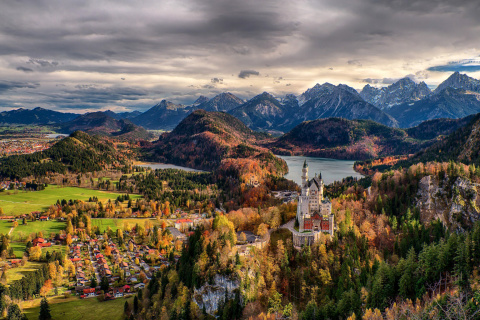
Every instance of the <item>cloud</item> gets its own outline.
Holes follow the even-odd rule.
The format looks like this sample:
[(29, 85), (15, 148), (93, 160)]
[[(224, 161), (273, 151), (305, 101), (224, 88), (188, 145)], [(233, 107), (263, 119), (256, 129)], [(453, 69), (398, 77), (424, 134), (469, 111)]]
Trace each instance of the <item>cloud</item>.
[(443, 72), (475, 72), (480, 71), (480, 59), (478, 58), (476, 59), (468, 59), (457, 61), (452, 61), (442, 65), (433, 66), (429, 68), (428, 67), (428, 71)]
[(218, 78), (216, 77), (211, 79), (211, 83), (215, 83), (215, 84), (219, 83), (223, 83), (223, 79), (222, 78)]
[(370, 78), (366, 78), (361, 80), (365, 83), (372, 84), (380, 84), (389, 85), (394, 83), (400, 79), (401, 78), (382, 78), (378, 79)]
[(16, 70), (26, 72), (33, 72), (33, 71), (32, 69), (20, 66), (16, 68)]
[(2, 93), (9, 90), (21, 88), (25, 88), (34, 89), (40, 86), (39, 85), (38, 83), (23, 82), (11, 81), (4, 81), (0, 80), (0, 92)]
[(346, 63), (348, 63), (348, 65), (358, 66), (361, 67), (362, 65), (362, 63), (358, 60), (350, 60)]
[[(302, 92), (316, 82), (346, 83), (351, 86), (367, 83), (386, 85), (406, 74), (415, 75), (415, 80), (426, 79), (435, 84), (447, 77), (444, 72), (480, 72), (480, 68), (470, 64), (452, 64), (448, 62), (479, 56), (480, 30), (480, 7), (477, 0), (406, 0), (402, 1), (380, 0), (299, 1), (265, 0), (260, 6), (256, 0), (229, 1), (225, 0), (190, 0), (166, 1), (144, 0), (141, 7), (132, 2), (108, 0), (103, 1), (87, 0), (78, 3), (59, 0), (24, 0), (2, 2), (0, 33), (0, 73), (5, 80), (20, 83), (38, 83), (41, 89), (27, 91), (15, 86), (2, 90), (2, 99), (27, 106), (47, 106), (53, 108), (76, 104), (84, 99), (89, 107), (147, 105), (163, 98), (184, 101), (202, 94), (207, 95), (228, 83), (228, 90), (249, 98), (251, 92), (271, 91), (278, 95), (288, 92)], [(142, 94), (126, 95), (123, 89), (127, 78)], [(287, 79), (290, 86), (272, 86), (272, 82), (280, 81), (279, 75)], [(99, 84), (95, 89), (74, 88), (85, 83)], [(90, 102), (90, 94), (99, 102)], [(52, 7), (59, 13), (52, 16)], [(105, 90), (105, 94), (93, 90)]]
[(238, 75), (238, 77), (244, 79), (249, 77), (253, 75), (254, 76), (258, 76), (260, 73), (258, 71), (252, 70), (242, 70)]

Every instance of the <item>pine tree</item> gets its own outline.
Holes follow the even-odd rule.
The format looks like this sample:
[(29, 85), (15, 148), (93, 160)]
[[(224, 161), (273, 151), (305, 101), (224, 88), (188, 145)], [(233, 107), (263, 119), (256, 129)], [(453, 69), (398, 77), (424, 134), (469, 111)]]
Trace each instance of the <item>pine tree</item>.
[(94, 275), (93, 277), (92, 275), (90, 287), (93, 288), (95, 288), (97, 285), (96, 276)]
[(7, 318), (5, 319), (10, 320), (23, 320), (24, 318), (24, 316), (21, 311), (18, 305), (16, 304), (11, 304), (8, 308)]
[(138, 299), (136, 295), (134, 298), (134, 302), (133, 307), (135, 315), (138, 311), (139, 307)]
[(52, 319), (50, 311), (50, 308), (47, 299), (44, 297), (41, 302), (40, 309), (39, 320), (48, 320)]

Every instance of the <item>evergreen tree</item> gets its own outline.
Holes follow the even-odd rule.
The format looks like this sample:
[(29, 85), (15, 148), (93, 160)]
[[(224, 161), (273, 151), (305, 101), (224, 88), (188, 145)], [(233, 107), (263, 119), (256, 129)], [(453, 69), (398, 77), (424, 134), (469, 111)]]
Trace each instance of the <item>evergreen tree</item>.
[(138, 311), (139, 307), (138, 299), (136, 295), (134, 298), (133, 308), (135, 315)]
[(8, 308), (7, 318), (5, 319), (10, 320), (23, 320), (26, 318), (22, 313), (18, 305), (16, 304), (11, 304)]
[(94, 274), (91, 279), (91, 282), (90, 287), (93, 288), (94, 288), (98, 285), (96, 280), (96, 276)]
[(102, 277), (100, 284), (101, 290), (104, 290), (102, 291), (107, 292), (109, 288), (109, 282), (107, 277)]
[(41, 302), (40, 309), (39, 320), (48, 320), (52, 319), (50, 311), (50, 308), (47, 299), (44, 297)]

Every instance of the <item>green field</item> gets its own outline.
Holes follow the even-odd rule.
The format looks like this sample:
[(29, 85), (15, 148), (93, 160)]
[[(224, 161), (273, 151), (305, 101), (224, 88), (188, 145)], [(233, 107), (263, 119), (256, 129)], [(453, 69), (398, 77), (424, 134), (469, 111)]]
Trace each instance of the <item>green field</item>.
[[(62, 302), (63, 298), (53, 298), (53, 300), (49, 299), (52, 319), (87, 320), (101, 320), (105, 319), (112, 320), (119, 320), (124, 318), (124, 305), (127, 299), (123, 298), (119, 298), (109, 301), (99, 302), (96, 298), (80, 299), (75, 298), (67, 300), (67, 302)], [(39, 313), (39, 307), (34, 307), (36, 308), (24, 309), (24, 312), (28, 319), (38, 319)], [(128, 298), (129, 304), (133, 304), (132, 298)]]
[(0, 220), (0, 234), (8, 234), (8, 233), (13, 225), (13, 223), (5, 220)]
[[(29, 213), (33, 211), (41, 211), (46, 209), (57, 202), (57, 200), (83, 200), (85, 201), (94, 196), (103, 201), (110, 199), (114, 200), (118, 197), (119, 193), (110, 192), (74, 187), (63, 187), (54, 185), (50, 185), (45, 190), (28, 192), (22, 191), (18, 191), (18, 193), (5, 191), (0, 193), (0, 207), (3, 208), (5, 215), (19, 215)], [(132, 199), (140, 198), (140, 195), (131, 195)]]
[(42, 232), (44, 237), (49, 237), (52, 232), (56, 234), (61, 232), (60, 231), (65, 229), (67, 223), (54, 220), (44, 221), (33, 221), (35, 222), (27, 221), (27, 225), (23, 225), (21, 220), (19, 220), (19, 225), (12, 231), (11, 235), (11, 239), (15, 241), (18, 240), (23, 240), (27, 238), (30, 234), (35, 233)]
[(13, 281), (21, 279), (25, 274), (36, 270), (40, 268), (42, 264), (43, 263), (27, 261), (25, 265), (16, 268), (12, 268), (7, 270), (7, 282), (9, 283)]
[(117, 219), (107, 218), (103, 219), (91, 219), (92, 223), (92, 226), (98, 226), (101, 232), (104, 232), (109, 226), (114, 232), (118, 229), (124, 229), (125, 222), (128, 222), (130, 227), (131, 228), (138, 224), (143, 227), (145, 225), (145, 221), (150, 221), (154, 225), (160, 225), (161, 222), (154, 218), (139, 218), (137, 219), (133, 218)]

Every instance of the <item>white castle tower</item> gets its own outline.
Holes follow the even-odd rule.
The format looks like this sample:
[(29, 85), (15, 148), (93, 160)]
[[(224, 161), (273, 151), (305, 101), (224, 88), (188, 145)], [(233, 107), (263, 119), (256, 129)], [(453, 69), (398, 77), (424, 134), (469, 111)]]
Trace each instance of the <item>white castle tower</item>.
[(308, 166), (305, 160), (302, 170), (302, 186), (301, 195), (299, 196), (297, 208), (297, 217), (300, 232), (307, 231), (317, 231), (326, 232), (333, 235), (334, 231), (334, 216), (331, 211), (331, 202), (323, 197), (324, 187), (324, 183), (320, 173), (318, 177), (317, 175), (311, 180), (308, 179)]

